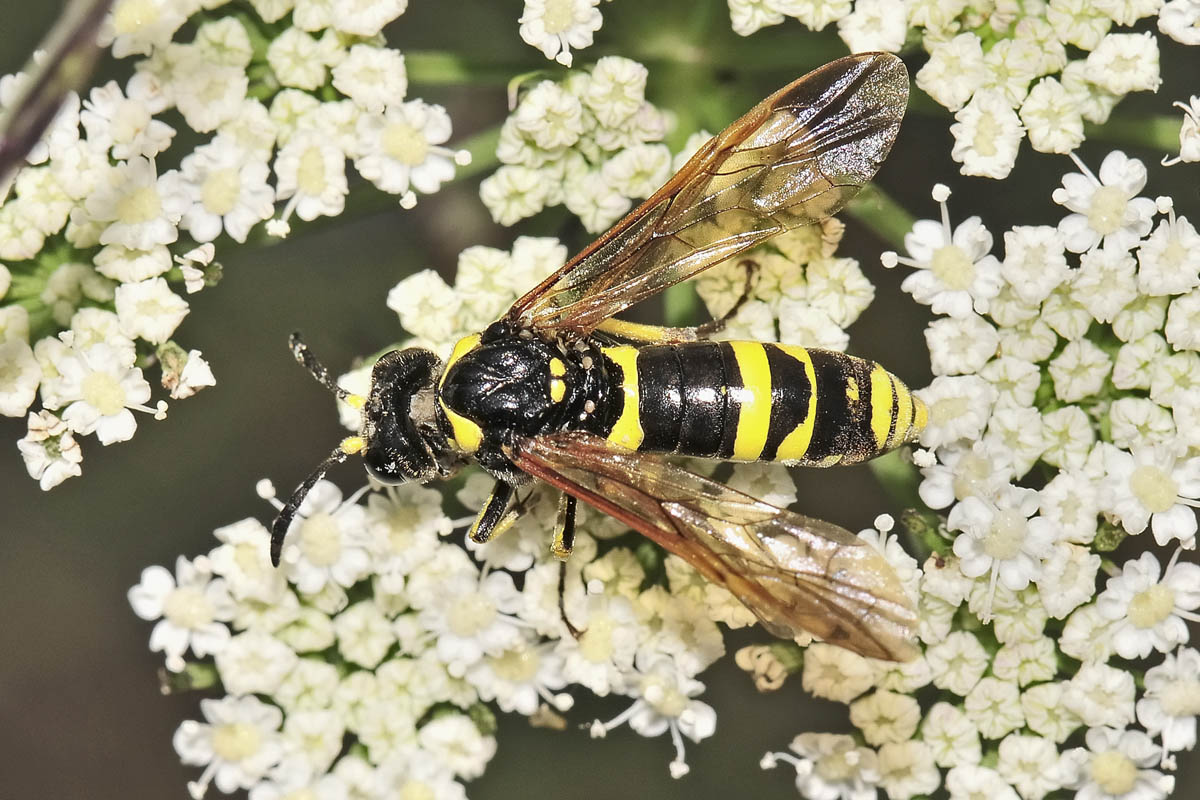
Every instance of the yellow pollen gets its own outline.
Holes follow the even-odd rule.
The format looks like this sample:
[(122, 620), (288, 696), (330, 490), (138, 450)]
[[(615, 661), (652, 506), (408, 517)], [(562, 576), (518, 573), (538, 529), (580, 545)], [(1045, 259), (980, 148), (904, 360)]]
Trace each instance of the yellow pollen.
[(339, 560), (342, 550), (340, 532), (331, 515), (325, 512), (317, 512), (303, 521), (299, 539), (302, 552), (309, 562), (318, 567), (330, 566)]
[(223, 760), (231, 762), (241, 761), (257, 753), (261, 744), (261, 734), (256, 726), (248, 723), (237, 722), (221, 725), (214, 730), (212, 738), (212, 746), (216, 755)]
[(297, 185), (300, 192), (307, 195), (319, 195), (325, 190), (327, 183), (325, 172), (325, 162), (319, 147), (311, 146), (304, 151), (299, 160), (297, 175)]
[(384, 151), (392, 158), (408, 166), (416, 166), (424, 162), (428, 156), (430, 145), (421, 131), (404, 122), (398, 122), (387, 125), (382, 136), (382, 143)]
[(117, 204), (117, 218), (121, 223), (132, 224), (144, 223), (159, 217), (162, 212), (161, 204), (156, 185), (149, 185), (140, 187), (121, 197)]
[(167, 598), (164, 608), (164, 617), (172, 623), (182, 628), (193, 629), (213, 621), (213, 613), (211, 605), (202, 591), (194, 587), (182, 587), (174, 590)]
[(201, 192), (203, 205), (209, 212), (223, 216), (233, 210), (239, 197), (241, 180), (238, 171), (232, 168), (226, 168), (209, 174), (203, 184)]
[(948, 245), (940, 248), (934, 252), (930, 265), (931, 271), (938, 280), (950, 289), (956, 291), (962, 291), (967, 289), (972, 285), (975, 275), (975, 265), (960, 247), (953, 245)]
[(1134, 626), (1143, 629), (1153, 628), (1171, 615), (1175, 606), (1175, 594), (1173, 590), (1163, 584), (1156, 584), (1136, 594), (1135, 594), (1130, 603), (1128, 614), (1129, 619)]
[(1087, 215), (1089, 226), (1098, 233), (1105, 235), (1115, 232), (1122, 226), (1128, 205), (1128, 198), (1124, 191), (1117, 187), (1103, 186), (1095, 190)]
[(89, 374), (82, 382), (81, 394), (84, 401), (98, 410), (103, 417), (111, 416), (119, 412), (125, 407), (126, 399), (126, 393), (117, 380), (107, 373), (97, 371)]
[(988, 533), (982, 541), (982, 548), (987, 555), (997, 560), (1007, 560), (1013, 558), (1020, 553), (1028, 528), (1026, 519), (1018, 512), (1006, 509), (998, 511), (992, 522)]
[(1133, 789), (1136, 783), (1138, 771), (1136, 766), (1130, 758), (1119, 751), (1112, 750), (1096, 755), (1092, 760), (1090, 767), (1091, 778), (1103, 792), (1111, 796), (1120, 797)]
[(489, 659), (493, 670), (498, 677), (505, 680), (515, 682), (524, 682), (533, 678), (541, 662), (535, 651), (525, 647), (507, 651), (498, 656)]
[(1177, 503), (1178, 486), (1170, 476), (1158, 467), (1151, 465), (1144, 465), (1135, 469), (1130, 476), (1129, 485), (1133, 494), (1151, 514), (1168, 510)]
[(547, 0), (543, 17), (543, 24), (547, 33), (553, 36), (559, 35), (571, 27), (575, 23), (572, 6), (572, 0)]

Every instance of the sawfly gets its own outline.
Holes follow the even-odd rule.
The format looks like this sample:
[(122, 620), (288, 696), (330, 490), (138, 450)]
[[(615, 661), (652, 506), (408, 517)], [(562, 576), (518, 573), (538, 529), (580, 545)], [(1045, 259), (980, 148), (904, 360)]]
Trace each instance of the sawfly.
[(538, 479), (561, 491), (552, 552), (564, 559), (572, 550), (576, 504), (579, 499), (646, 536), (731, 592), (774, 634), (790, 638), (805, 633), (870, 657), (903, 661), (915, 655), (915, 613), (898, 578), (880, 553), (842, 527), (780, 509), (670, 463), (665, 454), (815, 466), (858, 463), (916, 439), (926, 423), (926, 408), (899, 379), (874, 362), (832, 351), (781, 344), (706, 340), (707, 329), (658, 327), (615, 320), (613, 315), (785, 231), (818, 222), (837, 212), (873, 175), (891, 148), (907, 105), (908, 75), (902, 61), (888, 53), (868, 53), (841, 58), (806, 75), (768, 97), (706, 144), (659, 190), (568, 263), (528, 292), (487, 329), (459, 341), (446, 362), (425, 348), (394, 349), (376, 361), (368, 395), (352, 395), (337, 385), (295, 334), (290, 341), (294, 355), (320, 382), (362, 412), (360, 433), (344, 440), (295, 491), (272, 524), (271, 559), (277, 566), (285, 536), (305, 495), (330, 467), (360, 453), (369, 474), (384, 485), (445, 478), (472, 460), (495, 478), (494, 488), (467, 535), (484, 543), (513, 523), (515, 489)]

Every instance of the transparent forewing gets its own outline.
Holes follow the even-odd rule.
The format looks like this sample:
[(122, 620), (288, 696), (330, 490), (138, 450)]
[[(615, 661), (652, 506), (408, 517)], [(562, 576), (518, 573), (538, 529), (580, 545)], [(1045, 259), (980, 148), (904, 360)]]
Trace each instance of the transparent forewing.
[(904, 661), (915, 657), (915, 616), (910, 600), (887, 561), (869, 545), (838, 526), (780, 509), (706, 478), (676, 467), (658, 456), (621, 449), (600, 437), (582, 432), (566, 432), (516, 441), (509, 455), (519, 468), (616, 517), (692, 564), (710, 580), (731, 590), (775, 635), (790, 638), (804, 632), (869, 657)]
[(836, 212), (873, 176), (895, 139), (907, 103), (908, 77), (903, 62), (888, 53), (870, 53), (845, 57), (819, 68), (768, 97), (700, 149), (667, 184), (574, 259), (515, 303), (508, 318), (525, 326), (586, 334), (611, 315), (787, 230), (816, 222)]

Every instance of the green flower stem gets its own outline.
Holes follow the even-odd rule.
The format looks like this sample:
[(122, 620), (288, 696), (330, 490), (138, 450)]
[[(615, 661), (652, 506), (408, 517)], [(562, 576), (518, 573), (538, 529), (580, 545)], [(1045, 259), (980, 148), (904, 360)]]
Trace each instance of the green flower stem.
[(900, 508), (923, 508), (917, 489), (920, 480), (918, 471), (914, 464), (902, 458), (899, 451), (893, 451), (868, 462), (868, 467), (894, 506)]
[(1117, 144), (1148, 148), (1166, 152), (1177, 152), (1180, 146), (1179, 139), (1181, 121), (1178, 116), (1155, 115), (1142, 118), (1114, 116), (1102, 125), (1085, 124), (1085, 134), (1087, 138)]
[(693, 283), (689, 281), (668, 288), (663, 295), (663, 308), (665, 324), (669, 326), (684, 327), (695, 324), (704, 316), (702, 304)]
[(182, 672), (174, 673), (160, 668), (159, 675), (160, 692), (165, 695), (176, 694), (188, 691), (202, 691), (218, 686), (220, 680), (215, 664), (208, 662), (188, 662)]
[(804, 649), (791, 641), (774, 641), (766, 645), (772, 654), (780, 661), (789, 675), (798, 673), (803, 668), (803, 661)]
[[(460, 85), (483, 86), (506, 86), (512, 75), (528, 71), (528, 64), (490, 63), (473, 61), (459, 53), (443, 51), (417, 51), (405, 50), (404, 55), (406, 71), (410, 85)], [(546, 62), (547, 66), (555, 66), (550, 62)]]
[(865, 186), (854, 201), (845, 208), (845, 213), (867, 227), (896, 250), (904, 250), (904, 236), (911, 230), (916, 218), (875, 184)]

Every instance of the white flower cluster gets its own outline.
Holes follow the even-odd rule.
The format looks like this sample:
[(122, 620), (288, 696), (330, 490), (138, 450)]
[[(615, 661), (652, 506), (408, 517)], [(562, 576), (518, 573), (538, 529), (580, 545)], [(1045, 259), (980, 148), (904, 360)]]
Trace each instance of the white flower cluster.
[[(943, 219), (917, 222), (905, 242), (909, 257), (885, 256), (915, 268), (902, 287), (939, 315), (926, 330), (935, 380), (919, 394), (929, 407), (930, 424), (922, 442), (936, 454), (922, 453), (921, 499), (947, 516), (924, 533), (931, 555), (919, 577), (920, 638), (925, 657), (905, 665), (876, 664), (836, 648), (814, 644), (804, 655), (803, 686), (816, 695), (846, 703), (862, 738), (805, 733), (792, 742), (793, 753), (769, 754), (766, 767), (785, 760), (797, 767), (797, 785), (806, 796), (856, 798), (882, 788), (892, 800), (927, 794), (943, 785), (953, 799), (976, 797), (1037, 800), (1058, 789), (1075, 789), (1081, 799), (1161, 800), (1174, 789), (1174, 752), (1194, 747), (1200, 703), (1200, 652), (1190, 648), (1187, 621), (1200, 619), (1200, 566), (1178, 560), (1196, 546), (1196, 506), (1200, 497), (1200, 236), (1166, 199), (1139, 198), (1147, 177), (1142, 163), (1114, 151), (1098, 171), (1067, 174), (1053, 198), (1072, 212), (1052, 226), (1017, 226), (1004, 234), (1005, 258), (991, 256), (993, 237), (976, 217), (951, 226), (945, 186), (934, 188)], [(1149, 551), (1120, 565), (1107, 560), (1121, 539), (1146, 532), (1176, 551), (1165, 566)], [(1126, 664), (1136, 658), (1148, 670), (1140, 687)]]
[(545, 56), (567, 67), (571, 67), (573, 62), (571, 48), (582, 49), (592, 45), (593, 35), (603, 24), (602, 14), (597, 7), (600, 0), (525, 0), (523, 12), (519, 20), (521, 38), (528, 44), (542, 51)]
[[(814, 31), (836, 22), (839, 34), (853, 52), (880, 50), (898, 53), (912, 34), (919, 37), (930, 58), (916, 75), (916, 85), (955, 115), (953, 158), (962, 164), (963, 174), (1005, 178), (1013, 166), (1020, 142), (1027, 136), (1035, 151), (1067, 154), (1084, 140), (1084, 122), (1103, 124), (1119, 100), (1132, 91), (1156, 91), (1159, 85), (1159, 39), (1150, 31), (1132, 29), (1142, 19), (1157, 16), (1158, 32), (1182, 44), (1200, 45), (1200, 5), (1193, 0), (1138, 0), (1095, 2), (1052, 0), (1032, 4), (881, 0), (728, 0), (733, 29), (743, 36), (792, 16)], [(1194, 113), (1181, 132), (1182, 160), (1199, 159), (1200, 135), (1195, 132)]]
[[(184, 350), (169, 339), (190, 308), (177, 290), (196, 291), (220, 277), (211, 242), (223, 234), (240, 243), (285, 200), (284, 212), (267, 227), (282, 236), (292, 212), (305, 220), (341, 213), (347, 192), (346, 159), (352, 159), (361, 174), (407, 207), (451, 178), (466, 156), (443, 147), (452, 132), (445, 109), (416, 100), (404, 101), (407, 85), (403, 55), (381, 43), (380, 28), (405, 11), (405, 0), (261, 0), (251, 3), (260, 18), (231, 6), (229, 16), (219, 16), (222, 0), (119, 0), (107, 17), (100, 36), (118, 57), (141, 55), (125, 87), (112, 80), (81, 99), (72, 93), (0, 204), (0, 414), (28, 417), (29, 433), (18, 443), (30, 474), (46, 490), (81, 472), (78, 436), (94, 434), (104, 445), (129, 439), (137, 429), (132, 410), (164, 416), (166, 403), (150, 408), (151, 388), (141, 369), (157, 361), (171, 398), (184, 398), (215, 381), (199, 350)], [(160, 173), (155, 160), (170, 147), (177, 130), (158, 117), (172, 109), (195, 132), (213, 136), (181, 159), (179, 169)], [(0, 78), (0, 108), (13, 107), (32, 78), (21, 73)], [(172, 40), (190, 16), (202, 11), (190, 43)], [(40, 392), (42, 409), (30, 410)]]
[(845, 351), (850, 339), (844, 329), (857, 320), (874, 299), (875, 290), (854, 259), (834, 255), (845, 226), (834, 218), (787, 232), (737, 258), (706, 271), (696, 281), (697, 291), (713, 318), (720, 318), (732, 310), (749, 287), (749, 294), (713, 339), (770, 341)]
[(667, 129), (667, 117), (644, 99), (648, 70), (631, 59), (609, 56), (600, 59), (590, 71), (572, 71), (560, 82), (545, 80), (522, 91), (519, 102), (502, 127), (496, 156), (503, 165), (481, 183), (480, 196), (496, 222), (509, 226), (550, 206), (563, 205), (592, 233), (602, 232), (630, 208), (633, 200), (647, 197), (660, 187), (671, 174), (672, 156), (662, 141)]

